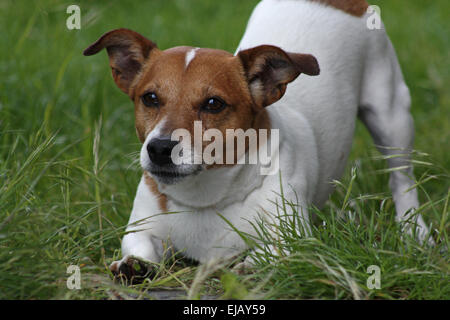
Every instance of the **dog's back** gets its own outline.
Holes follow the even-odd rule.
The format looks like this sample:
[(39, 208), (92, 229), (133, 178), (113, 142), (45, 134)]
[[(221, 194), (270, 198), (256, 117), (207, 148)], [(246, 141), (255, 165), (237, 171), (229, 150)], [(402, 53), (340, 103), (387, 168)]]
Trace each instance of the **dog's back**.
[[(320, 65), (321, 73), (319, 77), (311, 78), (301, 76), (291, 84), (283, 98), (268, 109), (270, 113), (278, 113), (282, 118), (287, 108), (306, 118), (312, 128), (316, 141), (319, 163), (319, 176), (314, 202), (320, 206), (327, 198), (332, 189), (329, 181), (339, 178), (344, 168), (351, 145), (357, 112), (360, 100), (361, 81), (363, 77), (367, 39), (369, 31), (366, 26), (365, 15), (359, 17), (316, 1), (302, 0), (264, 0), (255, 8), (238, 49), (244, 49), (262, 44), (270, 44), (278, 46), (287, 51), (310, 53), (316, 57)], [(283, 121), (296, 121), (297, 118), (285, 117)]]
[[(414, 128), (410, 108), (411, 101), (409, 90), (406, 84), (393, 46), (387, 35), (380, 17), (373, 7), (369, 9), (366, 0), (262, 0), (254, 10), (238, 48), (240, 50), (265, 43), (275, 45), (292, 52), (307, 52), (317, 57), (322, 74), (317, 78), (300, 77), (292, 83), (282, 99), (269, 108), (270, 115), (276, 114), (286, 122), (296, 122), (295, 116), (283, 116), (287, 108), (307, 120), (314, 134), (319, 165), (317, 184), (313, 198), (314, 204), (320, 207), (327, 199), (332, 189), (330, 180), (339, 179), (344, 169), (351, 145), (357, 115), (364, 122), (380, 152), (388, 156), (388, 165), (392, 170), (390, 178), (390, 186), (396, 206), (397, 220), (402, 221), (409, 219), (411, 210), (419, 207), (412, 166), (410, 162), (410, 152), (413, 146)], [(428, 230), (421, 216), (416, 216), (415, 221), (419, 227), (418, 236), (421, 241), (426, 238)], [(301, 139), (302, 132), (296, 130), (297, 138), (292, 132), (284, 133), (292, 136), (291, 140)]]

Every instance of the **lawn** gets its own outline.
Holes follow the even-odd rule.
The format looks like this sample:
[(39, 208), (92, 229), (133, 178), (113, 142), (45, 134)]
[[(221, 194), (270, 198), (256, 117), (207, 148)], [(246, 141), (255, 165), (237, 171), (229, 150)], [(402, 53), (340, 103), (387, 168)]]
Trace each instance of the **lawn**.
[[(282, 231), (283, 239), (270, 239), (258, 225), (265, 242), (277, 241), (281, 251), (295, 252), (277, 259), (264, 252), (256, 257), (259, 262), (253, 273), (241, 275), (233, 274), (226, 265), (198, 265), (177, 256), (157, 266), (156, 278), (131, 286), (113, 282), (107, 265), (120, 256), (120, 243), (141, 174), (137, 159), (140, 146), (135, 134), (132, 102), (113, 84), (105, 53), (85, 58), (81, 52), (104, 32), (121, 27), (133, 29), (153, 40), (162, 48), (184, 45), (219, 48), (234, 52), (256, 0), (202, 1), (198, 0), (156, 1), (76, 1), (81, 9), (81, 30), (68, 30), (66, 9), (73, 1), (24, 1), (3, 0), (0, 4), (0, 108), (0, 299), (85, 299), (150, 298), (154, 290), (178, 289), (181, 295), (195, 299), (207, 294), (224, 298), (299, 299), (450, 299), (449, 246), (450, 151), (450, 22), (448, 15), (450, 4), (447, 0), (370, 1), (380, 6), (382, 17), (396, 50), (412, 95), (412, 110), (416, 128), (415, 172), (422, 206), (419, 210), (432, 227), (436, 246), (431, 248), (418, 245), (409, 237), (400, 237), (399, 228), (394, 222), (394, 209), (387, 181), (386, 167), (364, 127), (359, 123), (348, 169), (326, 207), (316, 213), (319, 219), (311, 238), (302, 238), (285, 225)], [(66, 285), (68, 265), (81, 267), (81, 290), (69, 290)], [(369, 289), (367, 268), (372, 265), (379, 266), (381, 274), (380, 289)]]

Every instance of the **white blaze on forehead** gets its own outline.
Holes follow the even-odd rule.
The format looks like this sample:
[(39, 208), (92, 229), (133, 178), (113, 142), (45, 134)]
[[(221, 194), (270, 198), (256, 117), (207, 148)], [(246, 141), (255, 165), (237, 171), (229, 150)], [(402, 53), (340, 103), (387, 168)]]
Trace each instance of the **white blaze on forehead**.
[(199, 48), (194, 48), (190, 50), (186, 53), (185, 62), (185, 68), (187, 68), (189, 64), (194, 58), (197, 50), (201, 49)]

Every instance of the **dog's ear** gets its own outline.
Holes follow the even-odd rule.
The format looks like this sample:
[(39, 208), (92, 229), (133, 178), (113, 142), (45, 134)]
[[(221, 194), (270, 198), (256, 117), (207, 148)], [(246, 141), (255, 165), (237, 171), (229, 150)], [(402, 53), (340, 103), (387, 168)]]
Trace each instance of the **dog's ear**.
[(134, 78), (141, 69), (143, 64), (153, 49), (157, 48), (156, 44), (134, 31), (126, 29), (117, 29), (106, 33), (86, 49), (82, 52), (86, 56), (94, 55), (106, 47), (108, 54), (113, 77), (118, 87), (124, 92), (130, 94), (129, 90)]
[(261, 107), (267, 106), (279, 100), (284, 94), (288, 83), (293, 81), (302, 73), (309, 75), (318, 75), (320, 71), (318, 63), (315, 57), (309, 54), (292, 53), (283, 51), (281, 48), (269, 45), (262, 45), (253, 48), (241, 51), (238, 54), (244, 69), (250, 91), (256, 104)]

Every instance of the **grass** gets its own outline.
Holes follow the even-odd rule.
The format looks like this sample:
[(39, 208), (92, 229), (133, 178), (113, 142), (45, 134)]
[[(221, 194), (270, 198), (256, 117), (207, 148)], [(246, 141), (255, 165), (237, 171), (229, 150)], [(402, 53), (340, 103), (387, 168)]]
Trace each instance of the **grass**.
[[(82, 30), (66, 30), (66, 7), (74, 2), (45, 0), (32, 2), (5, 0), (0, 3), (0, 28), (5, 31), (0, 38), (0, 204), (0, 299), (84, 299), (145, 298), (152, 289), (178, 288), (191, 299), (207, 294), (226, 298), (417, 299), (450, 299), (449, 248), (450, 154), (448, 150), (450, 131), (449, 23), (446, 14), (450, 9), (448, 1), (436, 0), (431, 4), (416, 0), (406, 4), (395, 1), (371, 1), (381, 7), (381, 13), (395, 47), (413, 98), (412, 110), (416, 126), (415, 160), (422, 214), (432, 227), (437, 244), (434, 248), (421, 247), (407, 237), (402, 238), (393, 220), (394, 208), (388, 188), (385, 162), (376, 151), (366, 130), (359, 123), (348, 169), (326, 207), (316, 213), (319, 219), (311, 238), (303, 238), (292, 232), (292, 225), (282, 225), (280, 239), (272, 239), (260, 225), (255, 225), (265, 242), (275, 244), (283, 254), (278, 259), (265, 250), (254, 256), (258, 263), (254, 273), (236, 276), (224, 265), (198, 265), (176, 256), (161, 264), (155, 280), (132, 286), (124, 286), (113, 282), (106, 266), (120, 255), (120, 244), (141, 172), (136, 161), (139, 144), (134, 132), (133, 103), (114, 86), (105, 54), (87, 58), (82, 56), (81, 51), (109, 29), (124, 27), (134, 29), (158, 43), (160, 48), (184, 45), (221, 48), (233, 52), (244, 30), (247, 19), (256, 1), (148, 1), (138, 4), (132, 1), (111, 1), (106, 4), (80, 0)], [(66, 286), (68, 265), (81, 266), (81, 290), (68, 290)], [(381, 290), (367, 289), (367, 269), (372, 264), (381, 268)], [(280, 196), (281, 213), (297, 209)]]

